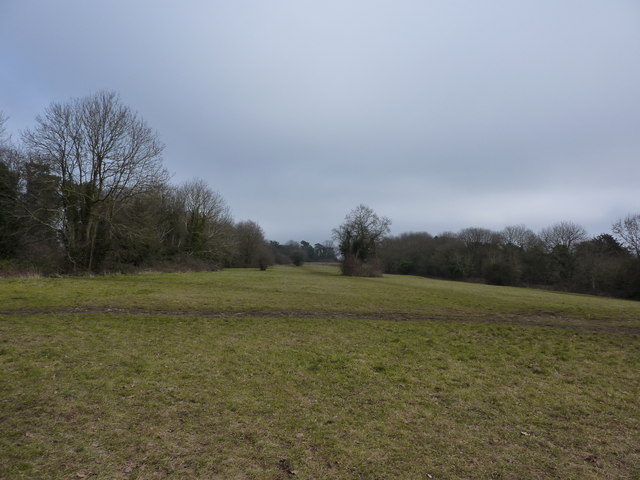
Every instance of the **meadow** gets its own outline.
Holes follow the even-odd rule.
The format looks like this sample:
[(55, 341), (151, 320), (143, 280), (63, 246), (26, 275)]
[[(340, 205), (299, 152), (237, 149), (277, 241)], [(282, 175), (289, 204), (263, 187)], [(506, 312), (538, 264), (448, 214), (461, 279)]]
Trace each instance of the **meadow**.
[(231, 269), (221, 272), (0, 280), (0, 478), (15, 479), (229, 479), (328, 478), (343, 479), (407, 479), (640, 478), (640, 303), (520, 288), (497, 287), (391, 275), (380, 278), (342, 278), (335, 267), (308, 265), (301, 267), (278, 267), (267, 270)]

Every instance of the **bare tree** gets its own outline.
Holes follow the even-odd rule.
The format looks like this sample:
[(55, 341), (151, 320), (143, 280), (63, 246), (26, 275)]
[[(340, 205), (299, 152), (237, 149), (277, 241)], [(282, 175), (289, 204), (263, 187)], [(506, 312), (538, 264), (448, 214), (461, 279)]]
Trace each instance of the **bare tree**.
[(333, 235), (342, 256), (342, 270), (344, 275), (368, 276), (379, 275), (382, 269), (381, 264), (377, 265), (376, 256), (377, 250), (385, 236), (389, 233), (391, 220), (386, 217), (380, 217), (369, 207), (361, 204), (349, 213), (345, 218), (345, 222), (333, 231)]
[(177, 190), (177, 197), (182, 205), (185, 215), (184, 220), (188, 253), (209, 259), (219, 261), (231, 248), (233, 241), (232, 237), (233, 223), (229, 208), (221, 195), (214, 191), (202, 180), (195, 179), (181, 185)]
[(5, 125), (8, 118), (1, 110), (0, 113), (0, 147), (4, 145), (9, 139), (6, 133), (6, 127)]
[(117, 211), (128, 199), (147, 192), (166, 180), (166, 174), (161, 162), (162, 145), (156, 135), (136, 113), (121, 103), (116, 92), (102, 91), (93, 95), (72, 100), (66, 103), (52, 103), (43, 115), (36, 118), (37, 126), (23, 134), (23, 140), (26, 146), (48, 163), (53, 174), (59, 177), (58, 193), (62, 212), (60, 224), (51, 227), (56, 228), (64, 245), (68, 258), (75, 268), (94, 269), (101, 255), (109, 247), (105, 243), (109, 238), (112, 221)]
[(506, 227), (502, 230), (501, 235), (504, 244), (521, 248), (525, 248), (535, 243), (536, 239), (535, 233), (531, 230), (527, 229), (525, 225), (519, 224), (521, 225), (511, 225)]
[(242, 221), (237, 223), (235, 228), (236, 236), (236, 247), (237, 265), (241, 267), (259, 267), (263, 270), (266, 270), (268, 266), (273, 264), (273, 256), (267, 245), (263, 230), (256, 222), (248, 220), (249, 221)]
[(587, 239), (587, 231), (581, 226), (569, 221), (562, 221), (542, 230), (540, 234), (540, 237), (548, 250), (552, 250), (557, 247), (563, 247), (571, 251), (576, 245), (578, 243)]
[(612, 227), (613, 232), (621, 241), (628, 250), (637, 257), (640, 258), (640, 214), (633, 215), (629, 214), (623, 219), (618, 220)]
[(491, 244), (497, 244), (499, 241), (499, 235), (489, 229), (474, 227), (466, 228), (459, 232), (458, 237), (464, 242), (467, 247)]

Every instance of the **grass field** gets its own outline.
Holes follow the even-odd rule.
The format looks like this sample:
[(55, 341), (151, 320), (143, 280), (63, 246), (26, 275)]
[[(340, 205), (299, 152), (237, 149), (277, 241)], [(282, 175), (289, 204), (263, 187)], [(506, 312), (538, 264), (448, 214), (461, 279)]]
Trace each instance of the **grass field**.
[(333, 267), (309, 266), (190, 274), (154, 274), (84, 278), (0, 280), (0, 479), (150, 479), (305, 478), (420, 479), (495, 478), (640, 479), (640, 303), (594, 297), (394, 276), (376, 279), (344, 278)]

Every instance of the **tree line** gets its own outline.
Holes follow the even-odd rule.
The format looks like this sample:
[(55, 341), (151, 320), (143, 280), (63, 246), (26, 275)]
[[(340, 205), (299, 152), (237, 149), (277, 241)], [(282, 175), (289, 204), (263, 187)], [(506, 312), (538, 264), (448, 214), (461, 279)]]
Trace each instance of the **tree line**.
[[(640, 259), (632, 253), (614, 236), (607, 233), (591, 238), (581, 235), (573, 241), (562, 232), (573, 225), (567, 222), (561, 222), (536, 234), (522, 226), (511, 226), (499, 233), (479, 228), (469, 228), (455, 234), (450, 233), (434, 236), (424, 233), (406, 234), (386, 239), (381, 251), (387, 272), (424, 275), (450, 279), (479, 281), (497, 285), (532, 286), (640, 299)], [(570, 228), (568, 234), (577, 233)]]
[(148, 267), (171, 269), (213, 269), (232, 266), (265, 268), (274, 263), (278, 252), (266, 239), (261, 227), (252, 220), (234, 222), (225, 200), (203, 181), (196, 179), (177, 185), (170, 184), (161, 156), (164, 147), (157, 136), (137, 114), (121, 102), (116, 92), (103, 91), (92, 95), (62, 103), (52, 103), (36, 121), (35, 127), (22, 133), (19, 146), (12, 143), (4, 134), (5, 115), (0, 115), (0, 269), (5, 271), (31, 269), (47, 274), (55, 273), (116, 272)]
[(640, 214), (627, 216), (613, 224), (612, 231), (590, 238), (583, 227), (572, 222), (560, 222), (536, 233), (522, 225), (511, 225), (499, 232), (477, 227), (434, 235), (423, 232), (389, 236), (391, 221), (362, 204), (346, 215), (344, 223), (333, 230), (333, 240), (313, 245), (306, 241), (268, 242), (260, 225), (250, 220), (235, 222), (224, 199), (203, 181), (196, 178), (178, 185), (171, 184), (161, 156), (164, 146), (148, 125), (113, 92), (103, 91), (89, 96), (51, 105), (37, 118), (35, 127), (22, 133), (19, 146), (12, 143), (4, 133), (5, 116), (0, 112), (0, 271), (22, 273), (30, 268), (44, 274), (134, 271), (143, 268), (170, 270), (217, 269), (227, 267), (258, 267), (264, 270), (274, 263), (301, 265), (306, 261), (339, 261), (344, 275), (377, 276), (384, 272), (483, 282), (497, 285), (536, 286), (640, 299)]
[(379, 216), (369, 207), (360, 205), (347, 216), (344, 223), (334, 231), (334, 237), (338, 244), (342, 258), (342, 272), (347, 275), (375, 276), (383, 273), (408, 274), (455, 280), (473, 281), (499, 285), (530, 286), (640, 299), (640, 214), (630, 215), (613, 223), (612, 232), (589, 237), (584, 227), (569, 221), (558, 222), (536, 233), (522, 225), (507, 226), (501, 232), (482, 228), (466, 228), (456, 233), (448, 232), (434, 236), (428, 233), (407, 233), (397, 236), (388, 236), (390, 220)]

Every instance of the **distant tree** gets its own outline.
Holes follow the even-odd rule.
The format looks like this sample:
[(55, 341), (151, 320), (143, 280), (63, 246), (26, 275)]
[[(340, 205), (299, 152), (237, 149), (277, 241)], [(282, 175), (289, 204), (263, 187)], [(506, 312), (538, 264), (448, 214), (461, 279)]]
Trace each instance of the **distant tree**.
[(109, 242), (112, 236), (112, 222), (119, 209), (123, 207), (129, 199), (147, 192), (166, 180), (166, 173), (161, 164), (161, 155), (163, 147), (152, 130), (128, 107), (121, 103), (116, 93), (104, 91), (87, 97), (72, 100), (66, 103), (52, 103), (43, 116), (36, 117), (37, 127), (22, 134), (24, 143), (50, 170), (60, 180), (57, 192), (61, 215), (59, 223), (49, 226), (56, 230), (63, 244), (69, 261), (74, 269), (95, 270), (109, 249)]
[(496, 272), (500, 278), (486, 281), (490, 283), (497, 283), (505, 285), (517, 285), (524, 281), (525, 274), (532, 271), (526, 268), (526, 259), (531, 256), (530, 251), (534, 249), (540, 244), (540, 240), (534, 232), (522, 225), (511, 225), (504, 228), (500, 233), (501, 257), (497, 265), (495, 264), (489, 267), (495, 276)]
[(235, 227), (235, 237), (236, 259), (233, 265), (241, 267), (259, 267), (264, 270), (268, 265), (270, 260), (273, 264), (272, 258), (268, 258), (268, 247), (265, 239), (263, 230), (256, 222), (248, 220), (237, 223)]
[(640, 214), (631, 215), (631, 214), (626, 217), (617, 221), (612, 228), (613, 233), (618, 237), (629, 251), (638, 258), (640, 258)]
[(574, 280), (574, 289), (596, 293), (603, 293), (616, 294), (618, 289), (617, 284), (620, 278), (620, 272), (624, 270), (624, 266), (628, 261), (630, 254), (618, 243), (614, 237), (608, 234), (602, 234), (594, 238), (580, 243), (576, 248), (576, 274)]
[(275, 257), (273, 251), (270, 247), (268, 243), (264, 242), (260, 246), (258, 250), (258, 266), (261, 271), (266, 271), (270, 265), (271, 267), (275, 262)]
[(345, 217), (345, 222), (333, 231), (342, 259), (342, 271), (344, 275), (357, 276), (374, 276), (382, 274), (382, 266), (380, 260), (376, 257), (378, 248), (385, 236), (389, 233), (391, 221), (385, 217), (379, 217), (371, 208), (360, 204)]
[(314, 246), (314, 254), (315, 258), (319, 261), (333, 261), (337, 260), (335, 248), (332, 241), (328, 240), (322, 243), (316, 243)]
[(520, 248), (526, 248), (536, 241), (536, 236), (534, 232), (529, 229), (527, 229), (525, 225), (519, 224), (521, 225), (511, 225), (504, 228), (500, 233), (503, 244), (514, 246)]
[(11, 258), (15, 256), (20, 245), (21, 223), (18, 217), (18, 200), (20, 193), (20, 176), (12, 162), (12, 151), (8, 148), (0, 147), (0, 258)]
[(568, 250), (572, 250), (576, 244), (587, 239), (587, 235), (586, 231), (582, 226), (569, 221), (562, 221), (540, 231), (540, 237), (547, 248), (550, 251), (557, 247), (563, 247)]
[(600, 254), (611, 256), (624, 256), (628, 254), (623, 246), (611, 235), (605, 233), (597, 236), (590, 240), (586, 241), (578, 246), (589, 245), (591, 250)]
[[(296, 266), (302, 266), (307, 259), (308, 259), (307, 254), (307, 250), (303, 247), (302, 242), (299, 244), (295, 242), (290, 242), (288, 245), (289, 257), (292, 263)], [(303, 241), (304, 243), (308, 243)]]
[(7, 118), (1, 110), (0, 113), (0, 258), (11, 258), (15, 256), (20, 243), (19, 235), (20, 231), (20, 223), (18, 219), (18, 201), (20, 189), (20, 177), (17, 165), (17, 152), (8, 145), (8, 139), (5, 126)]
[(304, 260), (307, 261), (312, 262), (317, 260), (316, 257), (314, 247), (308, 242), (304, 240), (303, 239), (300, 243), (300, 248), (303, 250), (304, 254)]
[(271, 240), (268, 243), (270, 249), (273, 255), (274, 261), (275, 264), (286, 265), (290, 263), (290, 259), (286, 245), (283, 245), (276, 241)]
[(468, 247), (477, 247), (477, 246), (490, 244), (498, 242), (498, 234), (488, 229), (475, 227), (462, 229), (458, 235), (458, 236), (465, 244)]
[(208, 260), (221, 263), (230, 250), (233, 242), (232, 234), (233, 224), (229, 208), (221, 195), (211, 189), (203, 180), (196, 179), (183, 184), (176, 189), (177, 200), (181, 205), (184, 213), (183, 226), (185, 237), (185, 249), (188, 254)]
[(551, 268), (548, 272), (548, 283), (561, 285), (565, 288), (570, 288), (575, 271), (576, 263), (576, 258), (575, 253), (577, 245), (587, 239), (586, 230), (581, 226), (569, 221), (562, 221), (542, 230), (540, 234), (540, 238), (545, 247), (547, 254), (552, 261), (550, 264)]
[(165, 184), (161, 184), (145, 194), (129, 199), (119, 210), (112, 222), (113, 239), (108, 259), (105, 263), (105, 268), (119, 270), (125, 265), (139, 266), (144, 265), (152, 266), (159, 262), (164, 266), (173, 265), (177, 268), (198, 269), (216, 269), (230, 264), (234, 243), (234, 225), (227, 205), (223, 198), (202, 180), (192, 180), (177, 186)]
[(390, 273), (425, 275), (433, 275), (433, 263), (432, 261), (435, 250), (435, 242), (432, 236), (425, 232), (411, 232), (392, 237), (387, 237), (383, 242), (379, 253), (384, 262), (385, 272)]
[[(501, 238), (500, 234), (484, 228), (473, 227), (464, 229), (458, 233), (458, 238), (465, 244), (465, 255), (469, 260), (469, 265), (470, 269), (467, 274), (472, 277), (480, 279), (485, 275), (488, 268), (493, 272), (497, 271), (496, 265), (500, 263), (500, 248)], [(497, 277), (492, 272), (492, 278)], [(491, 283), (497, 283), (493, 279)]]

